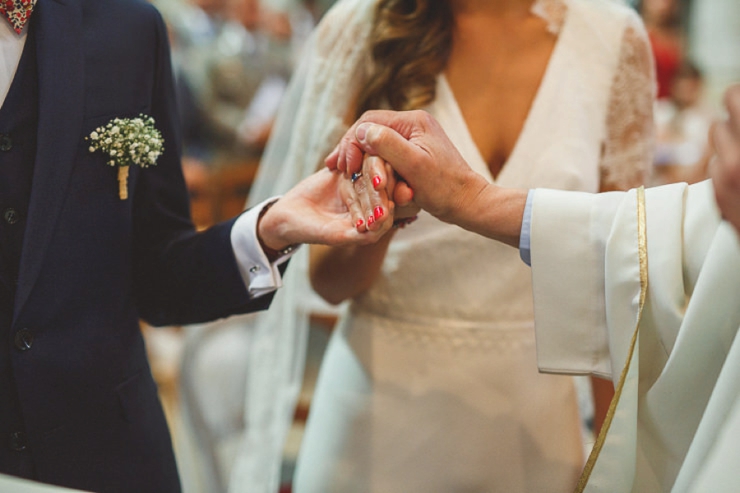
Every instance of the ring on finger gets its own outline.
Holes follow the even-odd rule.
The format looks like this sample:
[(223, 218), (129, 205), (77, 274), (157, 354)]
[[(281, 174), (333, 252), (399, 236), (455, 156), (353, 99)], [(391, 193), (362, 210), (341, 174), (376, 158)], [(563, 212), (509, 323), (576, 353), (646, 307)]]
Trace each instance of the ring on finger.
[(359, 173), (353, 173), (351, 176), (351, 182), (354, 183), (360, 178), (362, 177), (362, 172), (357, 172)]

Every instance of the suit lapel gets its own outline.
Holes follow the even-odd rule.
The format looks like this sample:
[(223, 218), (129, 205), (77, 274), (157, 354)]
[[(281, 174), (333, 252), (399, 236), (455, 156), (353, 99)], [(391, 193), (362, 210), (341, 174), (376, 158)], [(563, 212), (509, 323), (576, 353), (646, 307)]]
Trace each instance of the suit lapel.
[(39, 273), (65, 199), (65, 193), (81, 137), (84, 105), (84, 57), (82, 41), (82, 11), (78, 0), (38, 0), (33, 17), (37, 51), (39, 83), (39, 115), (35, 167), (27, 222), (21, 259), (15, 310), (16, 317), (28, 298)]

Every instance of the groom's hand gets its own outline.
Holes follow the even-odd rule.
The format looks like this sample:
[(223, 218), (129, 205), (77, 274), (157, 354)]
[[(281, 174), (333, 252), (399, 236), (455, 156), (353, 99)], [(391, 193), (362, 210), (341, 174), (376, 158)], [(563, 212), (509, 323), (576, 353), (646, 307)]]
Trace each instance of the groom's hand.
[(455, 223), (463, 223), (467, 207), (477, 199), (489, 184), (485, 179), (470, 168), (434, 118), (424, 111), (395, 112), (378, 110), (366, 112), (348, 131), (325, 162), (330, 169), (338, 169), (350, 174), (361, 170), (363, 153), (381, 156), (404, 180), (397, 186), (393, 197), (398, 206), (409, 202), (412, 192), (414, 202), (442, 220)]
[[(375, 242), (392, 226), (392, 213), (378, 218), (372, 230), (358, 230), (348, 207), (349, 198), (341, 185), (347, 178), (340, 173), (323, 169), (300, 182), (264, 212), (258, 222), (257, 230), (259, 239), (266, 252), (283, 250), (291, 245), (306, 243), (332, 245), (355, 244), (369, 244)], [(383, 196), (379, 205), (388, 209), (389, 203)]]

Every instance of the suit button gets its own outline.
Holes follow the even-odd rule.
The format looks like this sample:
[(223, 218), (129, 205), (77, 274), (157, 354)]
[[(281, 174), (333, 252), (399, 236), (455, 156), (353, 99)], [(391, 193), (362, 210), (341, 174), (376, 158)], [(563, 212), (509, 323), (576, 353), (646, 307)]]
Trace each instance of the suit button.
[(20, 219), (20, 214), (13, 208), (8, 208), (3, 211), (3, 217), (6, 222), (11, 225), (17, 223)]
[(13, 142), (10, 136), (5, 134), (0, 134), (0, 151), (6, 152), (11, 150), (13, 146)]
[(23, 451), (27, 448), (27, 442), (25, 432), (17, 431), (10, 434), (9, 445), (10, 449), (18, 452)]
[(28, 328), (23, 328), (16, 333), (14, 340), (16, 348), (21, 351), (26, 351), (32, 348), (34, 338), (32, 333)]

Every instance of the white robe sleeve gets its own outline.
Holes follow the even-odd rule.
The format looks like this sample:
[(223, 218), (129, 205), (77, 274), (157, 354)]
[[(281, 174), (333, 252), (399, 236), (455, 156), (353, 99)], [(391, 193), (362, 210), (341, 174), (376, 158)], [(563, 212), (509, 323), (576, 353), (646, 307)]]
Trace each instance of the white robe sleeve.
[(582, 374), (593, 373), (607, 376), (611, 375), (606, 324), (604, 267), (604, 251), (610, 225), (624, 194), (618, 192), (600, 195), (539, 189), (534, 194), (532, 215), (531, 252), (538, 363), (540, 371), (551, 373)]
[[(712, 185), (709, 181), (694, 185), (674, 184), (645, 191), (645, 217), (646, 245), (638, 242), (637, 192), (594, 195), (536, 190), (533, 203), (531, 245), (538, 356), (540, 370), (563, 373), (605, 373), (617, 381), (627, 361), (632, 334), (638, 334), (619, 400), (601, 452), (584, 491), (591, 493), (625, 493), (635, 491), (696, 491), (697, 485), (714, 484), (737, 475), (721, 452), (730, 448), (735, 459), (737, 449), (720, 440), (723, 430), (735, 429), (736, 403), (740, 401), (740, 378), (738, 372), (740, 309), (736, 296), (740, 289), (740, 244), (736, 232), (722, 222), (714, 201)], [(640, 258), (646, 268), (641, 283)], [(640, 309), (641, 292), (645, 295), (644, 307)]]

